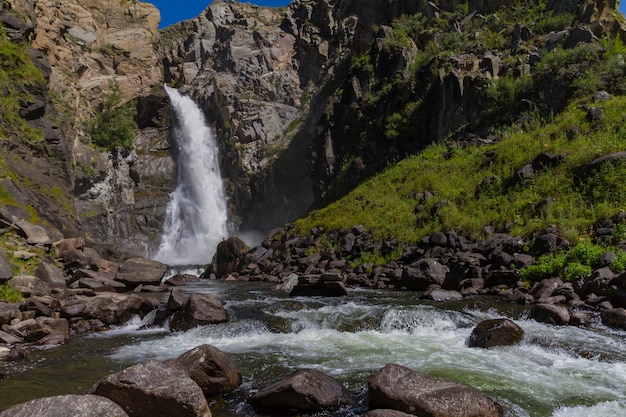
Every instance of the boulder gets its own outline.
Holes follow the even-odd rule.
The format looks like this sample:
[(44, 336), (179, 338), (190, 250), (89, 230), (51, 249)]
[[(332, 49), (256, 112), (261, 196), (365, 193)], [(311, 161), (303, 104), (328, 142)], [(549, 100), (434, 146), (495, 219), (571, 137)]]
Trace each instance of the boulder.
[(243, 240), (235, 236), (233, 236), (219, 243), (217, 247), (216, 252), (212, 260), (213, 269), (218, 279), (220, 279), (231, 273), (239, 271), (238, 270), (239, 265), (245, 254), (249, 249)]
[(24, 275), (18, 275), (20, 276), (15, 276), (8, 281), (8, 284), (16, 290), (20, 291), (24, 296), (28, 296), (37, 295), (37, 296), (48, 295), (50, 294), (50, 287), (46, 283), (42, 281), (38, 278), (34, 276)]
[(225, 353), (213, 346), (205, 344), (197, 347), (183, 354), (176, 358), (166, 361), (165, 364), (181, 367), (189, 376), (193, 380), (198, 384), (206, 397), (214, 397), (232, 392), (241, 384), (242, 380), (240, 373), (231, 363), (228, 357)]
[(533, 306), (530, 311), (529, 318), (533, 319), (539, 322), (558, 325), (565, 325), (569, 323), (570, 319), (570, 313), (567, 307), (558, 305), (541, 303)]
[(533, 296), (536, 300), (546, 299), (552, 296), (553, 294), (563, 283), (559, 278), (551, 278), (542, 280), (534, 284), (529, 292), (529, 294)]
[(206, 400), (200, 387), (179, 367), (167, 365), (155, 360), (150, 360), (125, 369), (118, 373), (109, 375), (99, 380), (91, 390), (92, 394), (99, 395), (110, 399), (122, 407), (130, 417), (212, 417)]
[(622, 308), (614, 308), (601, 311), (601, 319), (603, 324), (609, 327), (617, 328), (626, 330), (626, 309)]
[(6, 251), (0, 249), (0, 284), (4, 283), (13, 277), (12, 265), (9, 260)]
[(182, 307), (175, 313), (170, 322), (170, 329), (173, 331), (184, 331), (200, 325), (212, 324), (226, 322), (228, 318), (221, 301), (215, 296), (211, 294), (192, 294)]
[(131, 258), (121, 264), (115, 276), (115, 280), (122, 282), (130, 288), (133, 288), (139, 285), (160, 285), (161, 281), (165, 275), (168, 269), (168, 266), (160, 262), (143, 258)]
[(342, 405), (351, 403), (351, 399), (342, 384), (333, 378), (319, 371), (311, 369), (300, 369), (259, 391), (250, 398), (250, 402), (257, 407), (269, 408), (293, 409), (310, 412), (325, 410), (336, 410)]
[(38, 317), (34, 319), (22, 320), (11, 326), (12, 329), (24, 335), (26, 341), (30, 342), (34, 342), (54, 333), (69, 334), (69, 322), (65, 319), (56, 319), (48, 317)]
[(61, 269), (49, 263), (45, 262), (41, 262), (35, 271), (35, 276), (48, 285), (49, 288), (65, 288), (66, 284), (66, 278)]
[(343, 296), (347, 295), (347, 290), (343, 284), (343, 277), (339, 274), (326, 273), (319, 276), (315, 276), (311, 275), (298, 277), (298, 282), (291, 290), (289, 295), (292, 296), (331, 296), (330, 297)]
[(436, 287), (428, 290), (423, 294), (422, 298), (438, 301), (461, 300), (463, 297), (461, 293), (457, 291), (453, 290), (447, 290)]
[(190, 297), (186, 296), (177, 289), (173, 288), (166, 304), (168, 310), (175, 311), (182, 307), (186, 303), (189, 298)]
[(430, 285), (435, 284), (440, 286), (443, 285), (448, 269), (448, 268), (435, 259), (429, 258), (424, 258), (406, 267), (403, 272), (401, 282), (401, 286), (402, 286), (409, 290), (423, 291), (427, 289)]
[(23, 403), (15, 405), (0, 413), (0, 417), (31, 417), (35, 416), (58, 417), (99, 417), (103, 416), (112, 417), (128, 417), (128, 414), (118, 405), (109, 399), (95, 395), (61, 395), (50, 397), (40, 398)]
[(134, 294), (100, 293), (92, 297), (82, 297), (69, 300), (62, 305), (61, 313), (64, 318), (79, 317), (86, 319), (97, 319), (108, 325), (113, 324), (120, 324), (128, 320), (135, 315), (143, 316), (153, 310), (158, 308), (159, 301), (145, 298)]
[(27, 243), (31, 245), (51, 245), (52, 241), (46, 231), (43, 227), (38, 225), (34, 225), (27, 221), (23, 220), (19, 220), (14, 224), (17, 226), (18, 230), (23, 237), (26, 238)]
[(389, 364), (368, 378), (369, 404), (371, 408), (393, 409), (422, 417), (470, 417), (474, 416), (489, 417), (503, 417), (503, 410), (500, 405), (473, 388), (464, 384), (420, 373), (396, 364)]
[(470, 336), (468, 345), (471, 347), (489, 348), (497, 346), (507, 346), (519, 343), (524, 338), (524, 332), (520, 326), (507, 318), (486, 320), (479, 323), (473, 330)]
[(8, 324), (14, 319), (21, 319), (22, 315), (18, 305), (12, 303), (0, 302), (0, 327), (4, 324)]

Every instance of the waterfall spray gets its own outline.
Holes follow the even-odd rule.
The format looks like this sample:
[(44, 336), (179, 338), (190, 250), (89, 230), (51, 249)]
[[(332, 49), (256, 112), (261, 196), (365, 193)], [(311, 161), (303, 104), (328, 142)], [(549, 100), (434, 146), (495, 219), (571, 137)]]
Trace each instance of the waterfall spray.
[(169, 265), (200, 265), (209, 263), (219, 242), (228, 236), (226, 199), (219, 167), (218, 148), (212, 131), (207, 125), (200, 109), (193, 100), (166, 86), (166, 91), (170, 99), (174, 117), (173, 138), (177, 147), (177, 186), (171, 194), (166, 213), (166, 218), (160, 244), (154, 258)]

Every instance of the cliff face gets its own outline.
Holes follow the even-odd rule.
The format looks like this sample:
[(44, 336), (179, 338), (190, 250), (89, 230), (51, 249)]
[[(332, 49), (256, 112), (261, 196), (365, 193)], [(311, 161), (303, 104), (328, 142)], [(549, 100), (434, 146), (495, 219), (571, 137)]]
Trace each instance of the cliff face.
[[(624, 36), (614, 2), (567, 0), (525, 3), (522, 8), (513, 0), (485, 0), (432, 2), (407, 0), (296, 0), (286, 8), (272, 9), (230, 1), (214, 1), (198, 17), (158, 31), (159, 12), (150, 4), (126, 0), (41, 0), (34, 4), (21, 0), (3, 0), (0, 14), (8, 41), (24, 44), (32, 62), (43, 75), (25, 83), (18, 113), (31, 126), (43, 132), (41, 141), (27, 141), (21, 129), (11, 128), (0, 145), (7, 151), (1, 166), (10, 203), (33, 208), (62, 235), (81, 234), (139, 252), (157, 245), (175, 169), (170, 155), (168, 103), (161, 86), (165, 82), (194, 97), (213, 126), (221, 148), (221, 161), (233, 221), (243, 229), (265, 230), (303, 215), (308, 209), (342, 195), (365, 178), (436, 140), (448, 139), (492, 141), (498, 117), (521, 116), (525, 110), (559, 112), (571, 94), (565, 81), (544, 79), (542, 98), (520, 100), (515, 107), (494, 116), (486, 91), (494, 79), (520, 76), (537, 71), (549, 51), (599, 44), (603, 37)], [(134, 100), (138, 128), (133, 150), (110, 153), (95, 149), (90, 136), (91, 121), (117, 84), (124, 102)]]

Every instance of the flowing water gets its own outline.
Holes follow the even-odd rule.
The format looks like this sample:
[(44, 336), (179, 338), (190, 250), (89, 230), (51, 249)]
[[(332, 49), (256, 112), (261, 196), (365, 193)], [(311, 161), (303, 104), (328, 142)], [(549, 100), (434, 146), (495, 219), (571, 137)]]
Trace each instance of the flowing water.
[[(357, 405), (334, 414), (348, 417), (367, 410), (367, 376), (389, 363), (396, 363), (419, 371), (469, 384), (501, 403), (510, 417), (569, 417), (588, 416), (623, 417), (626, 413), (626, 332), (613, 330), (597, 325), (591, 328), (555, 327), (524, 319), (524, 313), (519, 306), (500, 305), (489, 300), (483, 300), (489, 309), (471, 309), (471, 302), (437, 303), (418, 300), (418, 293), (368, 290), (352, 290), (346, 298), (292, 297), (273, 291), (267, 283), (230, 283), (215, 281), (203, 281), (182, 287), (184, 292), (212, 292), (223, 300), (230, 318), (228, 323), (198, 327), (185, 332), (171, 334), (166, 328), (141, 329), (150, 319), (136, 320), (110, 332), (73, 337), (70, 344), (34, 354), (27, 360), (6, 371), (8, 377), (0, 382), (0, 409), (35, 397), (65, 393), (84, 393), (100, 377), (146, 359), (169, 359), (205, 342), (226, 352), (243, 376), (243, 385), (236, 391), (210, 407), (215, 416), (254, 416), (256, 412), (244, 401), (247, 395), (298, 368), (305, 367), (318, 369), (340, 380), (349, 389)], [(517, 346), (484, 349), (467, 347), (467, 340), (474, 326), (482, 320), (503, 315), (513, 318), (526, 332), (525, 340)]]
[(218, 243), (228, 236), (226, 198), (219, 167), (218, 148), (212, 131), (206, 123), (202, 112), (193, 100), (166, 86), (165, 88), (170, 98), (174, 122), (172, 136), (176, 145), (176, 158), (177, 174), (176, 187), (170, 195), (170, 201), (167, 207), (166, 218), (159, 248), (153, 258), (170, 265), (180, 265), (205, 264), (209, 263)]

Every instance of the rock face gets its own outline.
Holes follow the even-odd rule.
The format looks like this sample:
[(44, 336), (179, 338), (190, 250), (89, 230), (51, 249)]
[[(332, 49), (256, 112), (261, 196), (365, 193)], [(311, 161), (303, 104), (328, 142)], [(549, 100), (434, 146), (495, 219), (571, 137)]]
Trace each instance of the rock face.
[(15, 405), (0, 413), (0, 417), (28, 417), (37, 416), (58, 417), (97, 417), (101, 416), (114, 417), (128, 417), (128, 414), (118, 405), (114, 402), (101, 396), (93, 395), (63, 395), (36, 399), (25, 403)]
[(466, 417), (478, 416), (485, 417), (502, 417), (503, 413), (502, 407), (476, 390), (466, 385), (419, 373), (395, 364), (389, 364), (368, 379), (370, 405), (370, 409), (392, 409), (423, 417), (445, 417), (449, 416)]
[(158, 361), (151, 360), (140, 364), (129, 367), (118, 373), (107, 376), (98, 381), (92, 389), (92, 394), (108, 398), (122, 407), (130, 417), (169, 417), (174, 416), (187, 417), (212, 417), (206, 400), (200, 387), (179, 367), (166, 365)]
[(325, 410), (334, 410), (345, 404), (349, 404), (351, 401), (344, 387), (336, 380), (318, 371), (310, 369), (301, 369), (259, 391), (250, 398), (250, 402), (259, 407), (270, 408), (292, 409), (311, 412)]

